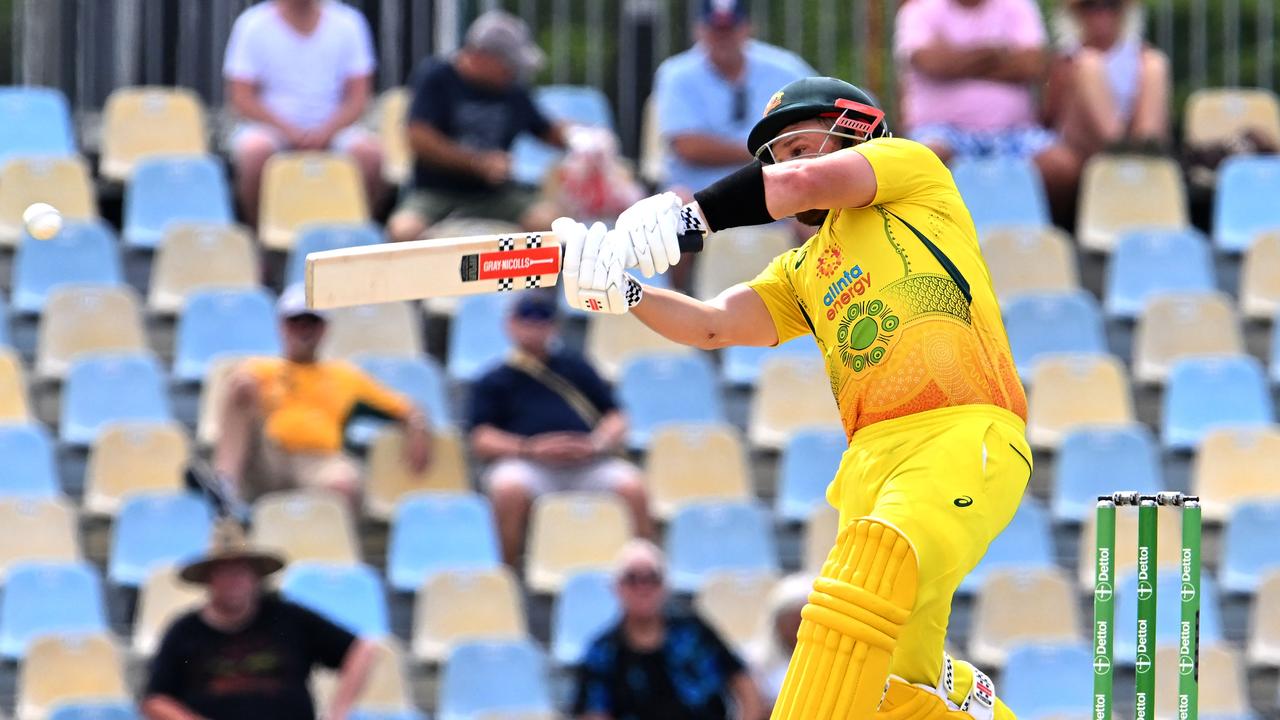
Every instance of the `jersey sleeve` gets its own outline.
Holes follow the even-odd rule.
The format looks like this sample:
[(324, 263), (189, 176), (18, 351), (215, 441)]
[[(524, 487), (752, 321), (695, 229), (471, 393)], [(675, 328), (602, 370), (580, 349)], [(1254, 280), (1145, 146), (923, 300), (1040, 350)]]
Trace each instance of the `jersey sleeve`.
[(352, 374), (352, 381), (355, 387), (357, 404), (373, 414), (403, 421), (413, 410), (413, 404), (407, 397), (388, 388), (358, 368), (353, 367), (349, 370)]
[(309, 644), (310, 657), (308, 665), (318, 664), (331, 669), (337, 669), (341, 667), (348, 653), (357, 639), (352, 633), (324, 617), (304, 607), (290, 603), (285, 605), (289, 612), (295, 612)]
[(936, 34), (934, 19), (936, 12), (930, 12), (930, 3), (917, 0), (903, 3), (898, 11), (895, 21), (893, 46), (895, 60), (906, 63), (914, 53), (929, 45), (934, 41)]
[(955, 186), (947, 168), (935, 154), (922, 144), (902, 138), (879, 138), (857, 145), (851, 150), (864, 156), (870, 164), (875, 176), (877, 188), (875, 197), (871, 205), (877, 205), (931, 195)]
[(352, 8), (350, 10), (352, 51), (346, 58), (345, 76), (349, 79), (371, 75), (376, 67), (372, 32), (367, 20), (361, 12)]
[(1043, 20), (1039, 9), (1035, 3), (1030, 0), (1013, 0), (1010, 4), (1009, 20), (1010, 24), (1010, 42), (1013, 46), (1021, 48), (1040, 48), (1046, 43), (1046, 35)]
[(182, 649), (187, 645), (185, 634), (189, 624), (180, 620), (170, 625), (163, 637), (158, 650), (150, 664), (144, 691), (144, 696), (162, 695), (179, 699), (183, 693), (182, 672), (189, 660)]
[(448, 90), (446, 81), (447, 65), (431, 58), (423, 61), (415, 74), (413, 95), (408, 114), (410, 122), (422, 122), (442, 132), (447, 132), (447, 120), (454, 99)]
[(807, 252), (807, 245), (791, 250), (776, 257), (752, 280), (746, 284), (761, 297), (774, 323), (779, 344), (804, 334), (812, 332), (812, 324), (800, 303), (795, 290), (791, 274), (798, 260), (802, 262), (803, 256), (799, 253)]
[(225, 49), (223, 69), (223, 76), (229, 80), (252, 82), (260, 78), (261, 72), (254, 59), (252, 50), (251, 33), (253, 18), (249, 11), (241, 15), (234, 23)]

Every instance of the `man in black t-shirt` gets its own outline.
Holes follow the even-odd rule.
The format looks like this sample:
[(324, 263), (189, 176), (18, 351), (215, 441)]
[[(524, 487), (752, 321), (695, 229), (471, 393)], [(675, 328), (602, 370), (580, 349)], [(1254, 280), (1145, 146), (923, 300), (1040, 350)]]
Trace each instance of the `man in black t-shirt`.
[(180, 571), (183, 580), (208, 586), (208, 600), (204, 606), (177, 619), (168, 629), (152, 662), (141, 708), (148, 720), (243, 720), (251, 718), (278, 720), (315, 720), (317, 713), (307, 685), (315, 664), (339, 670), (339, 681), (325, 720), (344, 720), (358, 698), (374, 661), (376, 647), (371, 641), (363, 640), (308, 609), (262, 593), (262, 578), (282, 568), (281, 558), (249, 547), (237, 522), (224, 519), (216, 530), (213, 551)]
[(388, 235), (395, 241), (418, 239), (430, 225), (450, 216), (502, 220), (518, 224), (528, 230), (547, 230), (559, 213), (556, 207), (539, 199), (538, 191), (512, 182), (510, 148), (521, 131), (529, 133), (556, 147), (565, 147), (562, 129), (543, 115), (530, 96), (525, 82), (543, 63), (543, 53), (533, 44), (527, 25), (517, 17), (495, 9), (478, 17), (468, 30), (464, 46), (449, 60), (426, 59), (416, 72), (407, 130), (414, 163), (412, 186), (388, 222)]

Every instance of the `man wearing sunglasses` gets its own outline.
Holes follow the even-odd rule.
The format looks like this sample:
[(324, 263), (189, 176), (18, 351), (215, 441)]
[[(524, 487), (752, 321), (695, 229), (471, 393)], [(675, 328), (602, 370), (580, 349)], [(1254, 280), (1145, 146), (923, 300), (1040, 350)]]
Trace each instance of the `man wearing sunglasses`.
[[(1010, 720), (1014, 714), (996, 699), (991, 681), (967, 662), (954, 661), (943, 652), (952, 594), (1014, 515), (1032, 471), (1025, 434), (1027, 405), (973, 223), (947, 168), (924, 144), (891, 137), (883, 112), (864, 91), (835, 78), (808, 78), (787, 85), (771, 99), (749, 136), (747, 149), (758, 159), (695, 194), (695, 202), (683, 206), (671, 193), (642, 200), (621, 215), (613, 232), (560, 218), (552, 227), (566, 243), (564, 287), (571, 304), (591, 310), (632, 313), (650, 328), (672, 340), (709, 350), (734, 345), (772, 346), (807, 333), (816, 339), (850, 445), (826, 497), (840, 511), (841, 529), (805, 607), (797, 645), (772, 716), (780, 720), (869, 719), (878, 707), (895, 718)], [(622, 269), (637, 266), (645, 276), (679, 261), (679, 234), (767, 223), (790, 215), (817, 230), (805, 244), (774, 259), (757, 277), (705, 302), (640, 284)]]

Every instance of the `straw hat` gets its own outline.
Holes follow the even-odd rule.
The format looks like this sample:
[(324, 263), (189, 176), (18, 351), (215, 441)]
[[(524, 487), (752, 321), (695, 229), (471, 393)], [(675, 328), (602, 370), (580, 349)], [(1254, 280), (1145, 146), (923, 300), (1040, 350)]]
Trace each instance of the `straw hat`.
[(210, 551), (181, 568), (180, 577), (187, 582), (205, 584), (214, 565), (224, 561), (247, 561), (260, 577), (265, 577), (281, 569), (284, 565), (283, 559), (278, 555), (252, 547), (247, 541), (242, 526), (232, 518), (223, 518), (216, 525)]

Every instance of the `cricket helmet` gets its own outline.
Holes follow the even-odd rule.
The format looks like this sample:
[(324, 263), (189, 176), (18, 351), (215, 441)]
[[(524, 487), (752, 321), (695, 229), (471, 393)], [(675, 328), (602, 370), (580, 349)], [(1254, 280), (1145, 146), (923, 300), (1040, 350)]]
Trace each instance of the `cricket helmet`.
[(766, 163), (775, 161), (767, 147), (777, 138), (782, 129), (794, 123), (817, 117), (834, 118), (834, 123), (828, 135), (860, 142), (891, 135), (884, 113), (875, 99), (867, 92), (850, 83), (832, 77), (810, 77), (791, 82), (774, 94), (765, 109), (763, 116), (752, 129), (748, 138), (748, 151)]

